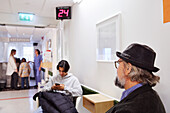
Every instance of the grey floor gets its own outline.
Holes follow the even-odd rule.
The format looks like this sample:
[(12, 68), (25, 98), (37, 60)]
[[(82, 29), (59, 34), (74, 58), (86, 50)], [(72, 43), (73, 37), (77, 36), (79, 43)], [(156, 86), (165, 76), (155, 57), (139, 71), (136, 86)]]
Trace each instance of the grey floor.
[[(0, 91), (0, 113), (33, 113), (37, 108), (37, 102), (33, 100), (33, 96), (37, 91), (37, 89), (30, 89), (26, 90), (20, 90), (4, 91)], [(34, 86), (35, 85), (35, 81), (34, 80), (30, 80), (30, 86)]]

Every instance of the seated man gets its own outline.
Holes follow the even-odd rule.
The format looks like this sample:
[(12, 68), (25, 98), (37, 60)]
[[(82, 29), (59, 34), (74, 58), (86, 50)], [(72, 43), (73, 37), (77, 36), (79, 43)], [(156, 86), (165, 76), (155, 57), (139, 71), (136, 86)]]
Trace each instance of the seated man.
[[(70, 73), (68, 73), (68, 71), (70, 67), (68, 62), (64, 60), (63, 60), (59, 62), (57, 66), (57, 70), (59, 71), (59, 74), (54, 76), (50, 79), (49, 80), (49, 81), (44, 87), (42, 90), (42, 92), (47, 91), (51, 91), (51, 90), (56, 92), (63, 93), (67, 95), (70, 95), (70, 93), (72, 97), (77, 97), (82, 95), (82, 89), (80, 84), (78, 80), (75, 76)], [(40, 106), (36, 112), (38, 112), (38, 113), (43, 110), (42, 109)]]
[(159, 71), (159, 68), (155, 67), (154, 64), (156, 53), (149, 47), (145, 45), (137, 44), (130, 44), (132, 45), (128, 46), (126, 50), (121, 53), (122, 52), (116, 52), (116, 54), (119, 58), (119, 60), (115, 62), (115, 66), (117, 70), (117, 75), (115, 83), (115, 85), (121, 88), (125, 89), (125, 90), (122, 94), (121, 101), (117, 104), (107, 111), (107, 113), (165, 113), (164, 105), (163, 104), (160, 98), (157, 93), (152, 87), (156, 85), (159, 81), (160, 77), (153, 74), (153, 72), (155, 72)]

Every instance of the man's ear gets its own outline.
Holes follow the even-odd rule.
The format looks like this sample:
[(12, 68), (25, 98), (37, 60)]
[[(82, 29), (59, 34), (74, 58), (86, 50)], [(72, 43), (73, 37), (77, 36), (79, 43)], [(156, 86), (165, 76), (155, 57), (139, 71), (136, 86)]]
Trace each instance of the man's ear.
[(128, 65), (125, 70), (125, 75), (128, 75), (131, 71), (132, 67), (131, 63), (128, 63)]

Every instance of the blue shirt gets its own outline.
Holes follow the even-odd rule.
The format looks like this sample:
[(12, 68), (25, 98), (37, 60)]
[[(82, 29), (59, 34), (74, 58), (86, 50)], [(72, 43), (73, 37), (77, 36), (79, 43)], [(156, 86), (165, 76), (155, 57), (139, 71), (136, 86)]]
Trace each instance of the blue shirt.
[(41, 55), (36, 56), (35, 54), (34, 61), (35, 68), (39, 68), (41, 61), (43, 60)]
[(141, 83), (139, 84), (138, 84), (124, 91), (122, 94), (121, 100), (122, 100), (126, 97), (132, 92), (136, 89), (144, 85)]

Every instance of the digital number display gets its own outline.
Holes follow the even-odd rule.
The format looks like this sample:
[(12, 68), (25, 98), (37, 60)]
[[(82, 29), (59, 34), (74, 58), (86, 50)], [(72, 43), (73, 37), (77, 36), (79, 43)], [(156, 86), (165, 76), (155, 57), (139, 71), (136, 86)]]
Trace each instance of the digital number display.
[(66, 6), (62, 7), (56, 7), (56, 17), (57, 21), (59, 18), (60, 20), (67, 19), (71, 19), (71, 7), (69, 6)]

